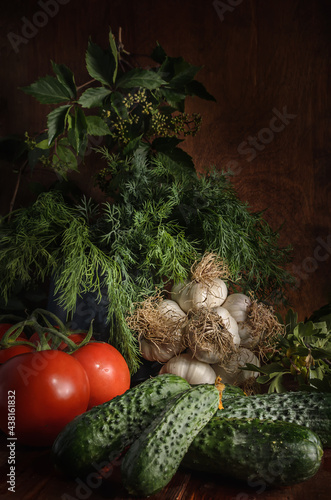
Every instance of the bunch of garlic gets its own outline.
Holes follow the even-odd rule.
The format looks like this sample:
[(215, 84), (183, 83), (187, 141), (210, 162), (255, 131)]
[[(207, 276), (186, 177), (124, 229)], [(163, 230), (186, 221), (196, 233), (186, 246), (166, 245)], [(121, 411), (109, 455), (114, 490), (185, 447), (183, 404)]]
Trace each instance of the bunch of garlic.
[(148, 299), (131, 325), (139, 334), (140, 352), (145, 359), (162, 363), (161, 373), (172, 373), (183, 377), (191, 384), (214, 384), (217, 376), (221, 376), (223, 382), (236, 385), (243, 385), (248, 379), (255, 378), (259, 373), (241, 369), (248, 363), (260, 366), (258, 346), (269, 336), (268, 332), (277, 330), (277, 322), (270, 309), (242, 293), (233, 293), (229, 294), (222, 266), (215, 254), (207, 254), (193, 269), (189, 280), (175, 284), (171, 290), (169, 299), (162, 299), (159, 295), (157, 301)]

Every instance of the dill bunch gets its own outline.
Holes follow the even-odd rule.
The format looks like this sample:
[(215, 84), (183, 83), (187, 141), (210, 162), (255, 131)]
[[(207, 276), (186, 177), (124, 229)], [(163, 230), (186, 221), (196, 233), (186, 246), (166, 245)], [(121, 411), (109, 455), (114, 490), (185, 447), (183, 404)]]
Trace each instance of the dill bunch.
[(245, 290), (255, 290), (257, 295), (264, 298), (276, 287), (281, 288), (290, 279), (283, 266), (289, 255), (289, 249), (278, 248), (278, 236), (265, 221), (262, 213), (250, 213), (248, 205), (240, 201), (230, 181), (224, 174), (211, 169), (201, 176), (161, 153), (151, 157), (145, 150), (138, 150), (118, 163), (118, 157), (105, 150), (100, 151), (113, 173), (112, 186), (115, 201), (99, 206), (91, 200), (82, 199), (79, 205), (70, 206), (58, 191), (43, 192), (30, 207), (18, 209), (8, 217), (2, 219), (0, 227), (0, 277), (2, 284), (1, 295), (7, 301), (17, 281), (26, 286), (52, 277), (55, 284), (55, 293), (59, 305), (66, 310), (69, 318), (75, 311), (77, 298), (88, 292), (95, 292), (98, 300), (102, 299), (102, 291), (106, 289), (108, 301), (109, 342), (122, 352), (133, 374), (139, 366), (139, 352), (135, 336), (128, 326), (126, 319), (138, 302), (164, 288), (167, 283), (184, 281), (188, 277), (192, 264), (206, 252), (213, 252), (219, 255), (227, 265), (232, 279)]

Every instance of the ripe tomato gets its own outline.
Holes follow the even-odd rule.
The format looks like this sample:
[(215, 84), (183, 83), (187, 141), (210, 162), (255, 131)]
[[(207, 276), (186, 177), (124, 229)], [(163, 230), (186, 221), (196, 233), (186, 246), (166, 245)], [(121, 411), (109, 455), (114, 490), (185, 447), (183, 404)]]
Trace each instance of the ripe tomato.
[(89, 409), (95, 406), (110, 400), (116, 396), (124, 393), (130, 386), (130, 372), (127, 364), (121, 353), (111, 345), (104, 342), (92, 342), (83, 346), (70, 355), (81, 363), (86, 372), (90, 382), (90, 400), (88, 406)]
[(34, 350), (31, 346), (25, 345), (14, 345), (7, 348), (1, 349), (0, 350), (0, 364), (4, 363), (4, 362), (13, 357), (23, 353), (33, 352), (35, 349)]
[[(61, 429), (76, 416), (86, 411), (90, 393), (89, 382), (86, 372), (80, 363), (67, 353), (56, 350), (46, 350), (38, 352), (22, 354), (10, 359), (0, 367), (0, 427), (3, 432), (16, 437), (20, 443), (32, 446), (50, 446)], [(12, 406), (15, 410), (9, 410)]]

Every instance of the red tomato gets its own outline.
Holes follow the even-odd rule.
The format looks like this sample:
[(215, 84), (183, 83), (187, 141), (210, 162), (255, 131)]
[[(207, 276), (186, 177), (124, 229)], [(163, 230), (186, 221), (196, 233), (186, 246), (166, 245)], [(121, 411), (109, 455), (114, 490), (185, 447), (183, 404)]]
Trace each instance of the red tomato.
[[(90, 394), (89, 382), (86, 372), (80, 363), (67, 353), (56, 350), (47, 350), (38, 352), (22, 354), (10, 359), (0, 367), (0, 427), (2, 431), (17, 438), (20, 443), (32, 446), (51, 446), (55, 438), (62, 428), (76, 416), (86, 411)], [(10, 410), (12, 406), (14, 410)]]
[(88, 406), (89, 409), (95, 406), (110, 400), (116, 396), (124, 393), (130, 386), (130, 372), (127, 364), (121, 353), (111, 345), (104, 342), (92, 342), (83, 346), (70, 355), (77, 359), (82, 365), (86, 372), (90, 382), (90, 400)]
[(26, 345), (14, 345), (7, 348), (1, 349), (0, 352), (0, 364), (4, 363), (4, 362), (13, 357), (23, 353), (33, 352), (35, 349), (30, 346)]

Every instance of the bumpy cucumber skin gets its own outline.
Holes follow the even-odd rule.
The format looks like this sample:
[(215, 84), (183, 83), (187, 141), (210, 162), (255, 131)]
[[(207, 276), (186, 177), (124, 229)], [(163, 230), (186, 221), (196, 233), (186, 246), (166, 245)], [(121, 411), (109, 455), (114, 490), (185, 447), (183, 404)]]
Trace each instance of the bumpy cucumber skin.
[(222, 401), (224, 397), (225, 398), (242, 397), (246, 396), (245, 392), (240, 387), (229, 384), (224, 384), (225, 386), (224, 390), (222, 392)]
[(323, 452), (322, 444), (318, 436), (312, 431), (294, 423), (278, 421), (262, 421), (258, 419), (226, 419), (218, 417), (213, 417), (193, 441), (182, 462), (183, 466), (192, 469), (216, 474), (241, 481), (268, 486), (286, 486), (302, 482), (315, 475), (321, 464)]
[(119, 456), (124, 449), (134, 441), (164, 407), (169, 399), (191, 388), (188, 382), (182, 378), (172, 374), (164, 374), (150, 379), (107, 402), (95, 407), (74, 419), (62, 430), (54, 442), (52, 449), (52, 460), (56, 467), (69, 477), (83, 476), (92, 471), (98, 470), (107, 463)]
[(292, 392), (265, 394), (231, 398), (223, 401), (224, 409), (218, 410), (217, 415), (226, 418), (254, 418), (292, 422), (305, 426), (315, 432), (320, 438), (324, 447), (331, 447), (331, 393), (312, 393), (301, 391)]
[(159, 491), (169, 483), (179, 467), (182, 459), (193, 439), (216, 412), (219, 402), (219, 393), (213, 385), (201, 385), (194, 387), (188, 391), (176, 397), (174, 401), (168, 403), (165, 409), (132, 445), (124, 457), (121, 467), (122, 481), (129, 493), (134, 495), (149, 496)]

